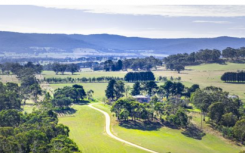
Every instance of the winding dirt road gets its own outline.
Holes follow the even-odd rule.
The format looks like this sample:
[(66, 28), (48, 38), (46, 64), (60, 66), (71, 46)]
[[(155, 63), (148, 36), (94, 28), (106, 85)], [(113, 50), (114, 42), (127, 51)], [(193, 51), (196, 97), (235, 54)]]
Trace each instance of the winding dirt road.
[(91, 104), (88, 106), (104, 114), (106, 118), (106, 133), (111, 137), (119, 141), (135, 147), (151, 153), (156, 153), (158, 152), (145, 148), (135, 144), (122, 139), (115, 136), (111, 133), (110, 126), (110, 118), (109, 114), (104, 111), (99, 109), (92, 106), (92, 104)]

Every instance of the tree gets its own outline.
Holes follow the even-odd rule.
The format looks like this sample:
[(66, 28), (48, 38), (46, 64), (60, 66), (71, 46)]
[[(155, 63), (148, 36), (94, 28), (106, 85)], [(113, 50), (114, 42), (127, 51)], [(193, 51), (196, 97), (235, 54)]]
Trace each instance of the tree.
[(227, 114), (222, 115), (222, 117), (221, 121), (222, 125), (229, 127), (233, 127), (238, 119), (236, 118), (238, 117), (231, 112), (229, 113), (225, 113)]
[(151, 96), (153, 94), (157, 91), (158, 87), (156, 83), (154, 82), (156, 81), (147, 81), (149, 82), (145, 82), (144, 85), (144, 89), (147, 93), (147, 94)]
[(88, 98), (89, 100), (93, 100), (93, 96), (94, 92), (93, 90), (89, 90), (87, 93)]
[(29, 87), (31, 92), (30, 92), (33, 97), (34, 102), (37, 102), (38, 96), (41, 95), (42, 95), (42, 90), (39, 84), (38, 83), (34, 83), (36, 84), (33, 84)]
[(68, 65), (67, 66), (67, 71), (71, 72), (72, 74), (72, 76), (75, 72), (79, 72), (80, 68), (79, 65), (75, 64), (70, 64)]
[(50, 152), (54, 152), (67, 153), (79, 152), (78, 145), (77, 147), (76, 143), (71, 140), (71, 139), (64, 135), (58, 135), (58, 136), (52, 139), (50, 143), (51, 148), (50, 151)]
[(116, 83), (114, 87), (116, 99), (117, 100), (125, 95), (122, 94), (126, 92), (125, 91), (124, 82), (122, 81), (116, 81)]
[[(72, 86), (74, 89), (76, 93), (76, 94), (75, 98), (76, 96), (75, 101), (79, 101), (80, 99), (84, 99), (85, 96), (86, 98), (86, 93), (83, 87), (83, 86), (75, 84), (75, 85)], [(91, 90), (89, 93), (91, 97), (91, 94), (93, 94), (93, 91)]]
[(116, 83), (117, 82), (113, 79), (114, 80), (110, 80), (108, 84), (107, 88), (105, 92), (106, 92), (106, 97), (111, 100), (115, 100), (113, 99), (117, 96), (116, 95), (114, 87)]
[(245, 129), (244, 131), (245, 127), (245, 119), (244, 119), (237, 121), (233, 129), (235, 137), (237, 138), (237, 140), (241, 141), (243, 144), (243, 142), (245, 139)]
[(4, 110), (0, 111), (0, 127), (15, 127), (19, 126), (21, 119), (20, 113), (16, 110), (10, 109), (12, 110)]
[(58, 95), (60, 96), (56, 96), (52, 101), (52, 103), (54, 107), (58, 107), (62, 109), (65, 107), (67, 107), (71, 105), (72, 101), (72, 99), (68, 97), (66, 97), (63, 95)]
[(173, 88), (173, 83), (170, 81), (169, 81), (165, 82), (165, 84), (163, 86), (164, 90), (165, 88), (166, 94), (167, 100), (170, 93), (172, 86)]
[(141, 87), (140, 88), (140, 83), (139, 82), (135, 82), (133, 86), (133, 91), (132, 89), (131, 95), (135, 96), (136, 95), (140, 95)]
[(188, 117), (184, 111), (182, 110), (178, 110), (176, 114), (172, 114), (168, 116), (167, 117), (167, 121), (168, 121), (173, 124), (177, 126), (184, 127), (186, 127), (188, 124)]
[(209, 106), (209, 117), (213, 120), (215, 120), (218, 124), (221, 120), (222, 116), (224, 113), (224, 104), (221, 102), (217, 102), (212, 104)]
[(181, 71), (185, 69), (183, 65), (175, 65), (174, 68), (174, 70), (178, 72), (179, 74), (180, 72)]

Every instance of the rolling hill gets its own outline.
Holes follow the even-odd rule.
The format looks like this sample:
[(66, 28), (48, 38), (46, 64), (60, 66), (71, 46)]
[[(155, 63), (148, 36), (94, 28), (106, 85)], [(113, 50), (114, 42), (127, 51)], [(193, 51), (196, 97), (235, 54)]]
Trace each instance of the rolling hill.
[(95, 50), (99, 52), (130, 53), (145, 52), (151, 52), (157, 54), (171, 54), (187, 52), (188, 53), (202, 49), (217, 49), (221, 50), (227, 47), (239, 48), (245, 46), (245, 38), (226, 37), (208, 38), (190, 38), (168, 39), (156, 39), (133, 37), (127, 37), (118, 35), (100, 34), (85, 35), (75, 34), (70, 35), (62, 34), (47, 34), (27, 33), (5, 32), (0, 32), (0, 52), (32, 53), (35, 52), (65, 52), (72, 53), (76, 49), (90, 49)]

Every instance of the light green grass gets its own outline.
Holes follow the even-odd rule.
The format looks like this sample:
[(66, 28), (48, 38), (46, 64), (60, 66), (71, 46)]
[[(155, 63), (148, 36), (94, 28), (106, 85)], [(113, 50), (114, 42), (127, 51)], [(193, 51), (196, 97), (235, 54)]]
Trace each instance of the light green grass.
[(138, 149), (122, 143), (109, 137), (106, 133), (105, 130), (105, 118), (103, 114), (91, 108), (86, 105), (74, 105), (74, 107), (72, 107), (78, 111), (72, 116), (74, 117), (60, 117), (58, 122), (68, 126), (69, 126), (70, 132), (69, 136), (72, 139), (76, 142), (80, 150), (84, 153), (146, 153), (143, 151)]
[[(238, 153), (242, 148), (235, 145), (229, 144), (226, 140), (221, 139), (217, 136), (211, 134), (207, 134), (201, 139), (203, 140), (198, 140), (184, 136), (181, 132), (181, 130), (173, 129), (167, 127), (163, 127), (158, 130), (150, 131), (146, 131), (135, 129), (129, 129), (119, 126), (115, 118), (111, 114), (112, 120), (112, 130), (115, 135), (121, 138), (129, 141), (143, 146), (161, 153), (165, 152), (180, 153)], [(95, 104), (94, 106), (103, 110), (110, 113), (109, 106), (105, 106), (102, 104)]]

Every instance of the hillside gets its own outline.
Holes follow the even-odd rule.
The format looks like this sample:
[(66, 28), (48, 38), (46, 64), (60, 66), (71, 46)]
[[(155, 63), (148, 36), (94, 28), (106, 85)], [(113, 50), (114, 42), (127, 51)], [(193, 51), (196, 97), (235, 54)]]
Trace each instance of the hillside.
[(143, 52), (152, 52), (158, 54), (171, 54), (197, 51), (201, 49), (217, 49), (221, 50), (227, 47), (231, 47), (236, 48), (244, 46), (245, 42), (245, 38), (226, 37), (208, 38), (190, 38), (168, 39), (156, 39), (133, 37), (128, 37), (116, 35), (103, 34), (83, 35), (75, 34), (71, 35), (61, 34), (38, 34), (26, 33), (4, 32), (0, 32), (0, 52), (16, 52), (18, 53), (23, 52), (27, 53), (40, 52), (67, 52), (72, 53), (76, 48), (83, 49), (90, 49), (95, 50), (99, 52), (132, 53)]

